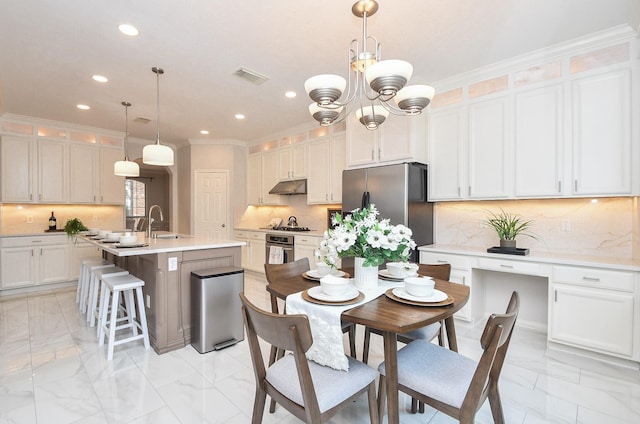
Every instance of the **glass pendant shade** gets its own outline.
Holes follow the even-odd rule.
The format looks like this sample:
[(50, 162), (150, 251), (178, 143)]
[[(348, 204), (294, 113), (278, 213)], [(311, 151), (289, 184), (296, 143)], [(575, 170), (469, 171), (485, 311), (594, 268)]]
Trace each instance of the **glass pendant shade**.
[(384, 107), (379, 105), (373, 106), (367, 106), (361, 107), (356, 109), (356, 116), (360, 123), (361, 123), (368, 129), (372, 130), (377, 129), (379, 125), (383, 123), (387, 117), (388, 117), (389, 113)]
[(315, 102), (321, 105), (328, 105), (336, 101), (341, 96), (345, 89), (346, 85), (346, 80), (341, 76), (330, 74), (321, 74), (307, 79), (304, 85), (307, 93)]
[(156, 75), (157, 79), (157, 135), (156, 144), (146, 145), (143, 149), (143, 163), (145, 164), (157, 166), (172, 166), (174, 163), (174, 153), (171, 148), (160, 144), (160, 116), (159, 83), (159, 76), (164, 73), (164, 69), (157, 67), (153, 67), (152, 70)]
[(320, 106), (316, 103), (309, 104), (309, 113), (315, 120), (319, 122), (321, 126), (326, 126), (331, 125), (340, 114), (344, 108), (342, 106), (337, 108), (324, 108)]
[(365, 76), (367, 81), (372, 89), (379, 94), (388, 95), (392, 95), (402, 88), (411, 77), (413, 70), (412, 65), (408, 62), (400, 60), (386, 60), (375, 63), (367, 70)]
[(143, 149), (143, 163), (151, 165), (160, 166), (172, 166), (174, 163), (174, 153), (172, 149), (168, 146), (162, 145), (158, 143), (156, 144), (146, 145)]
[(398, 91), (394, 99), (399, 108), (410, 114), (419, 114), (424, 108), (428, 106), (435, 93), (434, 88), (428, 85), (414, 85), (410, 86), (407, 86)]
[(136, 162), (131, 161), (127, 160), (122, 160), (124, 161), (119, 161), (115, 162), (114, 167), (114, 174), (118, 176), (131, 177), (138, 177), (140, 173), (139, 166)]
[(131, 105), (131, 103), (126, 101), (120, 102), (125, 108), (125, 126), (124, 149), (125, 157), (124, 155), (124, 160), (115, 162), (114, 167), (114, 175), (118, 176), (131, 177), (138, 177), (140, 172), (139, 171), (139, 165), (135, 162), (130, 161), (128, 157), (128, 109)]

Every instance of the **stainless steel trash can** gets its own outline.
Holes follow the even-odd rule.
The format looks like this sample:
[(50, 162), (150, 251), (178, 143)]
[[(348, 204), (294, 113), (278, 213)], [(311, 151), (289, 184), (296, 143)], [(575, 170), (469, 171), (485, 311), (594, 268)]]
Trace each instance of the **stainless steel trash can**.
[(191, 272), (191, 316), (192, 320), (191, 335), (191, 344), (199, 353), (205, 353), (230, 346), (244, 339), (244, 329), (239, 294), (244, 288), (244, 269), (235, 267), (222, 267)]

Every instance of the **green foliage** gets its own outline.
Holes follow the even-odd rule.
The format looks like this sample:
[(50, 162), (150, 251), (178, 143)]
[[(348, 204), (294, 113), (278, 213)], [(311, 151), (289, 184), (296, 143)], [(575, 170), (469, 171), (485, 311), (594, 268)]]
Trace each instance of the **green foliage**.
[(88, 229), (82, 222), (82, 221), (77, 218), (73, 218), (73, 219), (67, 221), (64, 227), (64, 231), (66, 232), (69, 237), (74, 236), (78, 234), (79, 232), (83, 231), (87, 231)]
[(505, 240), (514, 240), (519, 234), (538, 240), (537, 236), (528, 231), (532, 224), (532, 220), (524, 220), (518, 215), (505, 212), (501, 207), (499, 213), (489, 212), (489, 218), (484, 221), (496, 231), (500, 239)]

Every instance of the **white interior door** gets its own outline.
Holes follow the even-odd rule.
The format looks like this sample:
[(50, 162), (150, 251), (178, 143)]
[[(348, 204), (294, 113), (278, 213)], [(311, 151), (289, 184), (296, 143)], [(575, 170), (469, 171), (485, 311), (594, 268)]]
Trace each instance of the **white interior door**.
[(195, 235), (220, 240), (229, 238), (227, 232), (227, 205), (228, 183), (228, 173), (225, 171), (196, 171), (195, 200), (195, 215), (194, 219), (195, 225), (194, 231)]

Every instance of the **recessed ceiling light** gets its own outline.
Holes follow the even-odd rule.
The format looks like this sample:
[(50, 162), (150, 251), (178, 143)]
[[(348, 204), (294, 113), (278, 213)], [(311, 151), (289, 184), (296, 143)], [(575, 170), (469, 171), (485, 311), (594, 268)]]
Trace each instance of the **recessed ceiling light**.
[(139, 35), (139, 33), (138, 29), (133, 26), (129, 24), (122, 24), (118, 26), (118, 29), (124, 34), (130, 36), (135, 36)]
[(285, 94), (286, 97), (289, 98), (295, 98), (296, 96), (296, 92), (292, 91), (287, 91)]
[(245, 119), (245, 115), (241, 114), (237, 114), (236, 113), (235, 118), (239, 120)]
[(209, 133), (209, 131), (207, 130), (202, 130), (199, 132), (203, 135), (208, 135)]
[(105, 77), (101, 75), (93, 75), (92, 78), (94, 80), (101, 83), (105, 83), (108, 82), (108, 78)]
[(77, 107), (78, 109), (85, 110), (89, 110), (90, 108), (90, 106), (82, 104), (78, 104)]

